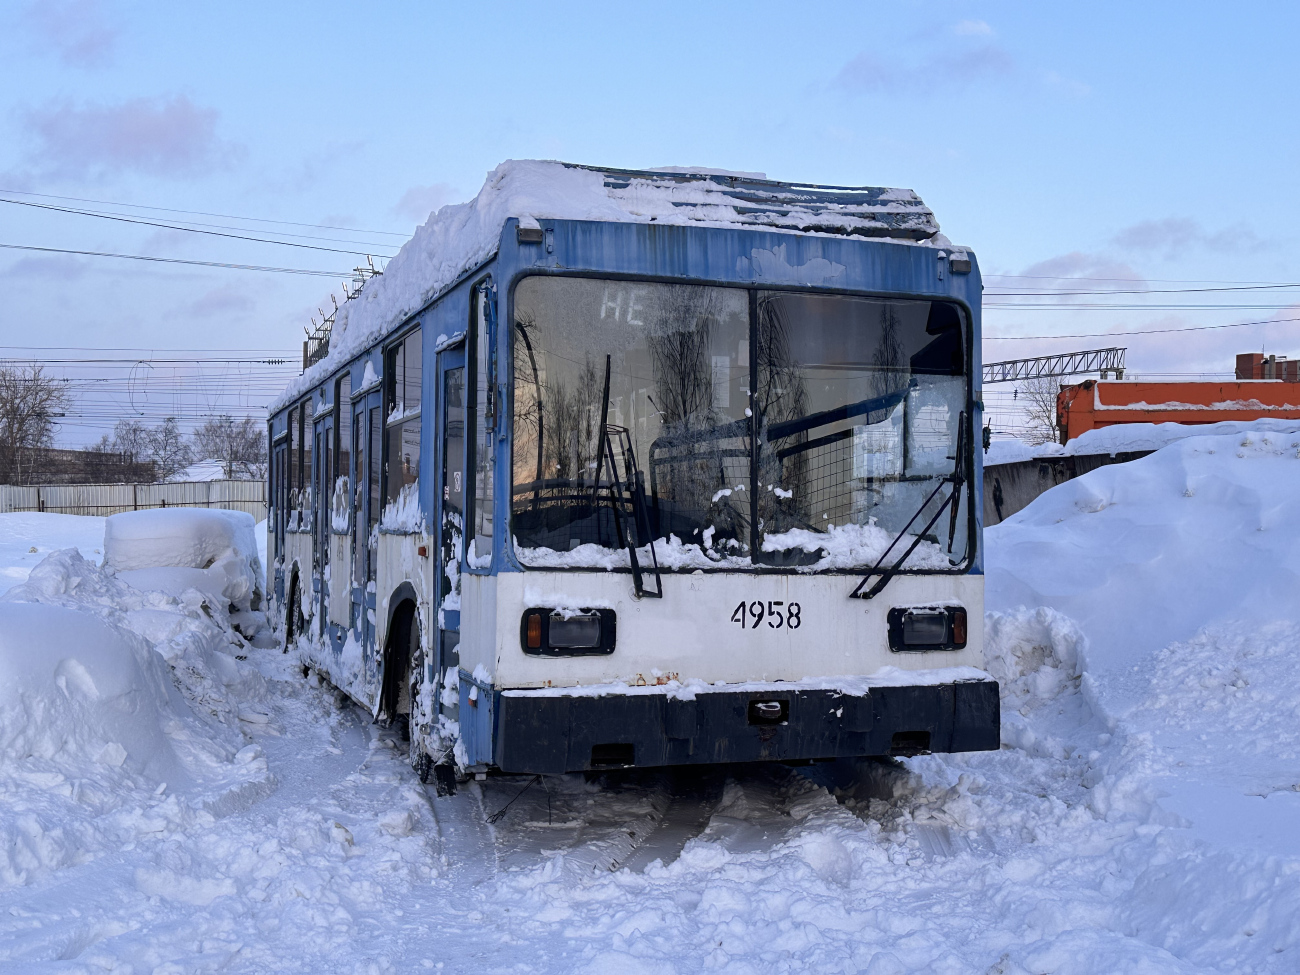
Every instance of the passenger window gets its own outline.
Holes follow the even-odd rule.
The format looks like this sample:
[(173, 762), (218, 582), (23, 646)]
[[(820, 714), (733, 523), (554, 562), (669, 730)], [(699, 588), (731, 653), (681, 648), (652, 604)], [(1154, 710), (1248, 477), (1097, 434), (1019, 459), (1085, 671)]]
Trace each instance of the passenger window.
[(288, 476), (286, 484), (287, 492), (287, 526), (289, 530), (296, 530), (298, 526), (298, 518), (299, 502), (298, 491), (301, 486), (300, 471), (301, 436), (300, 413), (298, 406), (290, 410), (288, 424), (289, 434)]
[(421, 341), (418, 329), (389, 351), (386, 381), (386, 410), (387, 462), (385, 488), (385, 517), (386, 527), (415, 530), (420, 523), (418, 488), (421, 430)]
[(491, 564), (494, 502), (494, 453), (493, 430), (495, 423), (495, 376), (491, 326), (491, 294), (482, 286), (475, 294), (473, 341), (471, 352), (475, 362), (473, 374), (475, 380), (473, 461), (474, 469), (474, 505), (473, 538), (467, 560), (471, 567), (486, 568)]
[(332, 531), (345, 534), (350, 528), (350, 500), (351, 432), (350, 410), (351, 384), (350, 373), (345, 373), (337, 382), (335, 400), (335, 428), (337, 437), (336, 460), (337, 466), (331, 501), (331, 513)]

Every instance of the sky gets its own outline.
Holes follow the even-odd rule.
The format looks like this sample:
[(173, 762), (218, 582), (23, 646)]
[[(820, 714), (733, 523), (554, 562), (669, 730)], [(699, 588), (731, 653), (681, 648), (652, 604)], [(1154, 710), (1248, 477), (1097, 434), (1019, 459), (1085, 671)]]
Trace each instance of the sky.
[[(777, 180), (912, 187), (935, 212), (945, 235), (975, 250), (986, 279), (985, 361), (1122, 344), (1133, 375), (1230, 374), (1237, 351), (1300, 355), (1300, 319), (1300, 287), (1208, 292), (1185, 289), (1300, 283), (1295, 261), (1297, 122), (1292, 76), (1300, 6), (1287, 2), (1050, 4), (958, 2), (684, 4), (180, 3), (45, 0), (0, 4), (0, 245), (0, 357), (40, 359), (75, 382), (77, 402), (59, 433), (66, 446), (91, 442), (123, 415), (193, 421), (212, 411), (256, 415), (297, 367), (304, 331), (367, 253), (380, 265), (437, 206), (473, 197), (488, 171), (507, 158), (548, 158), (629, 168), (681, 165), (764, 172)], [(252, 270), (14, 249), (14, 245), (277, 268)], [(286, 246), (65, 212), (72, 209), (303, 245)], [(1266, 320), (1270, 325), (1149, 333)]]

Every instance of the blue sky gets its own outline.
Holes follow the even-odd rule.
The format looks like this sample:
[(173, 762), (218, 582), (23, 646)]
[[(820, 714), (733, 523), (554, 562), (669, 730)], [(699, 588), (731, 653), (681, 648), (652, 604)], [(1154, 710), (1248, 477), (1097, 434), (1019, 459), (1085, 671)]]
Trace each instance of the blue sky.
[[(1297, 123), (1292, 68), (1300, 7), (1286, 3), (975, 3), (520, 4), (146, 3), (46, 0), (4, 3), (6, 30), (0, 42), (0, 197), (54, 205), (302, 234), (301, 243), (390, 254), (433, 207), (473, 196), (487, 171), (505, 158), (544, 157), (619, 166), (698, 165), (764, 172), (779, 179), (911, 187), (933, 208), (947, 236), (975, 248), (987, 277), (988, 289), (1187, 288), (1199, 282), (1295, 282)], [(0, 345), (293, 351), (336, 279), (0, 250)], [(357, 263), (351, 255), (224, 239), (0, 203), (0, 243), (334, 271)], [(1007, 308), (991, 294), (985, 324), (989, 335), (1071, 335), (1299, 317), (1300, 289), (1101, 298), (1107, 309)], [(1131, 368), (1149, 374), (1229, 370), (1232, 353), (1252, 349), (1300, 355), (1300, 323), (1202, 332), (985, 344), (986, 359), (1113, 344), (1128, 344)], [(345, 228), (294, 227), (53, 200), (56, 196)], [(64, 432), (71, 441), (95, 426), (72, 424)], [(253, 383), (243, 401), (252, 410), (261, 394)]]

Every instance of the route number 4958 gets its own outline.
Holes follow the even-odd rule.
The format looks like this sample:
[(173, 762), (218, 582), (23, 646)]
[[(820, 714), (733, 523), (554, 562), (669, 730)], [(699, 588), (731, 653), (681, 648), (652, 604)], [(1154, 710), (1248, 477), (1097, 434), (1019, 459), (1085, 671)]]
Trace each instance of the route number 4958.
[(731, 614), (731, 621), (737, 623), (743, 628), (756, 629), (766, 620), (768, 628), (783, 628), (798, 629), (801, 624), (801, 606), (798, 602), (769, 601), (765, 604), (758, 600), (747, 602), (742, 600)]

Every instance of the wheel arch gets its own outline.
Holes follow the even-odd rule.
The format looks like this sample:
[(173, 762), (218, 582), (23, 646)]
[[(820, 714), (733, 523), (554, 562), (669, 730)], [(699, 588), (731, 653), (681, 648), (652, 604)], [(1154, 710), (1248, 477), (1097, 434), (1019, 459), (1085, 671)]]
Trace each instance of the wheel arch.
[(401, 692), (400, 680), (406, 671), (409, 661), (398, 659), (398, 651), (395, 645), (394, 637), (408, 632), (407, 627), (414, 621), (418, 622), (420, 603), (419, 595), (411, 582), (405, 580), (395, 588), (388, 598), (383, 648), (380, 658), (379, 684), (380, 690), (375, 715), (387, 712), (395, 705)]

